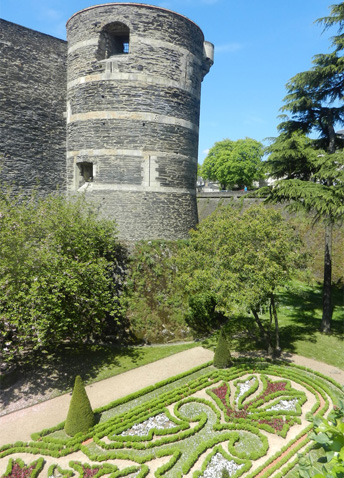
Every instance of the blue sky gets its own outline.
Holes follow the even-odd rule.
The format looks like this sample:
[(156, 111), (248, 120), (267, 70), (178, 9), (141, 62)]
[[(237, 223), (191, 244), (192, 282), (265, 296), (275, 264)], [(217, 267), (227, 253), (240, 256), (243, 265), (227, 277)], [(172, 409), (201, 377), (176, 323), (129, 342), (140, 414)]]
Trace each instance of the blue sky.
[[(286, 93), (285, 85), (292, 76), (311, 67), (312, 55), (329, 52), (331, 32), (322, 33), (322, 28), (314, 23), (316, 19), (330, 13), (329, 7), (333, 3), (340, 3), (329, 0), (165, 0), (152, 1), (140, 2), (168, 8), (186, 16), (198, 24), (203, 31), (206, 40), (215, 44), (215, 63), (210, 72), (204, 79), (202, 91), (199, 160), (202, 163), (208, 149), (217, 141), (227, 138), (234, 140), (250, 137), (260, 141), (277, 135), (278, 114)], [(0, 18), (61, 38), (65, 39), (65, 23), (72, 14), (91, 5), (110, 2), (93, 0), (0, 0)]]

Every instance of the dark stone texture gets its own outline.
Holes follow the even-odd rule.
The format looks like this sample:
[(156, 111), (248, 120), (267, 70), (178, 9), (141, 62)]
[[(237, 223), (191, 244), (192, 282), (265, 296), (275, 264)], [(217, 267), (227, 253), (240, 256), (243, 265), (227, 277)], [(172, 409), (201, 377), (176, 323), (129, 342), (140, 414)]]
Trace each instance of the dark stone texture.
[(129, 120), (97, 119), (93, 120), (74, 122), (67, 125), (68, 144), (68, 150), (72, 151), (84, 149), (97, 149), (110, 148), (135, 149), (145, 151), (155, 151), (179, 153), (187, 156), (191, 159), (197, 160), (198, 146), (198, 134), (187, 128), (180, 126), (158, 123)]
[[(0, 110), (1, 120), (0, 153), (2, 183), (13, 182), (15, 191), (20, 187), (28, 194), (35, 188), (43, 195), (59, 188), (62, 193), (72, 194), (81, 190), (98, 205), (101, 213), (118, 221), (120, 238), (132, 241), (157, 238), (175, 239), (187, 237), (189, 230), (197, 224), (196, 179), (198, 147), (198, 133), (201, 83), (213, 61), (205, 57), (203, 33), (198, 26), (183, 16), (161, 8), (138, 4), (117, 3), (92, 7), (75, 14), (67, 23), (68, 43), (0, 19)], [(129, 52), (123, 53), (124, 42)]]
[[(189, 230), (197, 224), (196, 184), (201, 81), (210, 64), (204, 54), (204, 37), (199, 27), (185, 17), (164, 9), (136, 4), (110, 4), (89, 8), (75, 14), (67, 23), (68, 54), (67, 185), (70, 194), (81, 186), (88, 196), (100, 200), (100, 209), (105, 216), (113, 217), (118, 222), (121, 237), (127, 240), (158, 238), (172, 239), (186, 237)], [(117, 42), (117, 37), (110, 37), (119, 21), (129, 33), (129, 54), (112, 54), (111, 45)], [(79, 180), (79, 161), (93, 163), (93, 184), (87, 187)]]
[(28, 193), (34, 189), (41, 193), (47, 193), (55, 190), (59, 187), (65, 189), (65, 157), (66, 139), (64, 114), (66, 109), (66, 70), (67, 48), (66, 42), (0, 19), (0, 136), (1, 184), (12, 183), (15, 191), (19, 187)]
[(187, 92), (177, 88), (152, 85), (145, 86), (137, 82), (123, 81), (100, 81), (83, 84), (76, 88), (70, 88), (68, 97), (73, 115), (89, 111), (112, 111), (145, 112), (171, 116), (190, 121), (197, 126), (199, 121), (200, 99)]
[(88, 194), (87, 197), (91, 198), (98, 207), (101, 212), (107, 217), (112, 217), (116, 219), (122, 238), (132, 241), (155, 239), (163, 238), (169, 240), (181, 239), (187, 237), (190, 229), (194, 227), (197, 223), (197, 204), (193, 195), (184, 193), (165, 193), (165, 194), (150, 192), (128, 191), (96, 191)]

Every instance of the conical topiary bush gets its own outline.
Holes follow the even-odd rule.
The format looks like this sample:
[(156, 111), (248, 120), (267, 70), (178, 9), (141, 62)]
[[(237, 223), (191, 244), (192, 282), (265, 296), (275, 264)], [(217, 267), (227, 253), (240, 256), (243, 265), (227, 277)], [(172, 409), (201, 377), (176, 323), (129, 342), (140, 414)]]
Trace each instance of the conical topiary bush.
[(227, 340), (224, 332), (223, 329), (221, 329), (217, 345), (215, 352), (214, 359), (213, 363), (216, 368), (225, 368), (230, 366), (232, 362), (230, 353)]
[(224, 469), (223, 467), (222, 472), (221, 478), (230, 478), (230, 475), (227, 469), (225, 467)]
[(87, 432), (95, 423), (95, 418), (81, 376), (76, 376), (71, 400), (67, 417), (64, 428), (65, 432), (70, 436), (73, 436), (80, 432)]

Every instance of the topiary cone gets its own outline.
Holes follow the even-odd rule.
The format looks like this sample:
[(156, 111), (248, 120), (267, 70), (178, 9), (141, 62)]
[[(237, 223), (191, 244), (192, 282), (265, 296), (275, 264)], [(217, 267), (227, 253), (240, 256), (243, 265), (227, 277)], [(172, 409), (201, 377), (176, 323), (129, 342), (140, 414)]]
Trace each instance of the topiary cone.
[(81, 377), (80, 376), (76, 376), (72, 395), (68, 413), (64, 428), (65, 432), (70, 436), (73, 436), (80, 432), (87, 432), (95, 423), (95, 417)]
[(226, 339), (223, 329), (221, 329), (219, 337), (217, 346), (215, 352), (214, 359), (213, 363), (216, 368), (225, 368), (230, 366), (232, 362), (230, 353), (227, 340)]

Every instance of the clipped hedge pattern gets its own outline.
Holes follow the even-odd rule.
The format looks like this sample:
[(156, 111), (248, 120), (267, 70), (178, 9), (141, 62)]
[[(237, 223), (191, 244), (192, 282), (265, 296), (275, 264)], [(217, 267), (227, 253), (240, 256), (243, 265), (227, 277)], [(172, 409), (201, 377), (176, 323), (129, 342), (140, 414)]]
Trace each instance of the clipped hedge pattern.
[[(0, 447), (0, 460), (19, 453), (56, 457), (56, 465), (50, 466), (47, 477), (52, 478), (70, 478), (73, 472), (76, 478), (99, 478), (107, 473), (112, 478), (131, 476), (142, 478), (148, 475), (151, 461), (164, 457), (164, 464), (157, 467), (155, 476), (163, 478), (181, 478), (191, 472), (192, 478), (202, 478), (205, 471), (213, 456), (217, 453), (240, 466), (236, 472), (235, 477), (253, 478), (260, 473), (265, 478), (278, 471), (277, 476), (281, 477), (297, 464), (297, 452), (310, 444), (307, 434), (312, 427), (311, 423), (303, 426), (297, 436), (291, 430), (305, 418), (305, 413), (322, 416), (337, 402), (341, 392), (340, 387), (333, 380), (300, 367), (265, 361), (237, 362), (229, 369), (215, 369), (208, 364), (159, 383), (96, 410), (104, 419), (85, 433), (81, 432), (70, 438), (64, 431), (64, 422), (51, 429), (33, 434), (31, 443), (19, 442)], [(142, 436), (121, 434), (163, 413), (169, 421), (169, 428), (158, 428), (153, 424)], [(69, 461), (69, 469), (59, 466), (59, 458), (67, 455), (80, 450), (85, 456), (84, 462)], [(275, 455), (269, 454), (269, 434), (279, 435), (285, 444)], [(128, 460), (127, 466), (116, 466), (115, 460)], [(256, 460), (266, 456), (266, 461), (258, 467), (254, 465)], [(313, 397), (313, 405), (309, 405), (307, 396)], [(24, 478), (35, 478), (40, 471), (35, 474)], [(10, 458), (8, 469), (14, 461)], [(15, 478), (5, 474), (9, 478)]]

